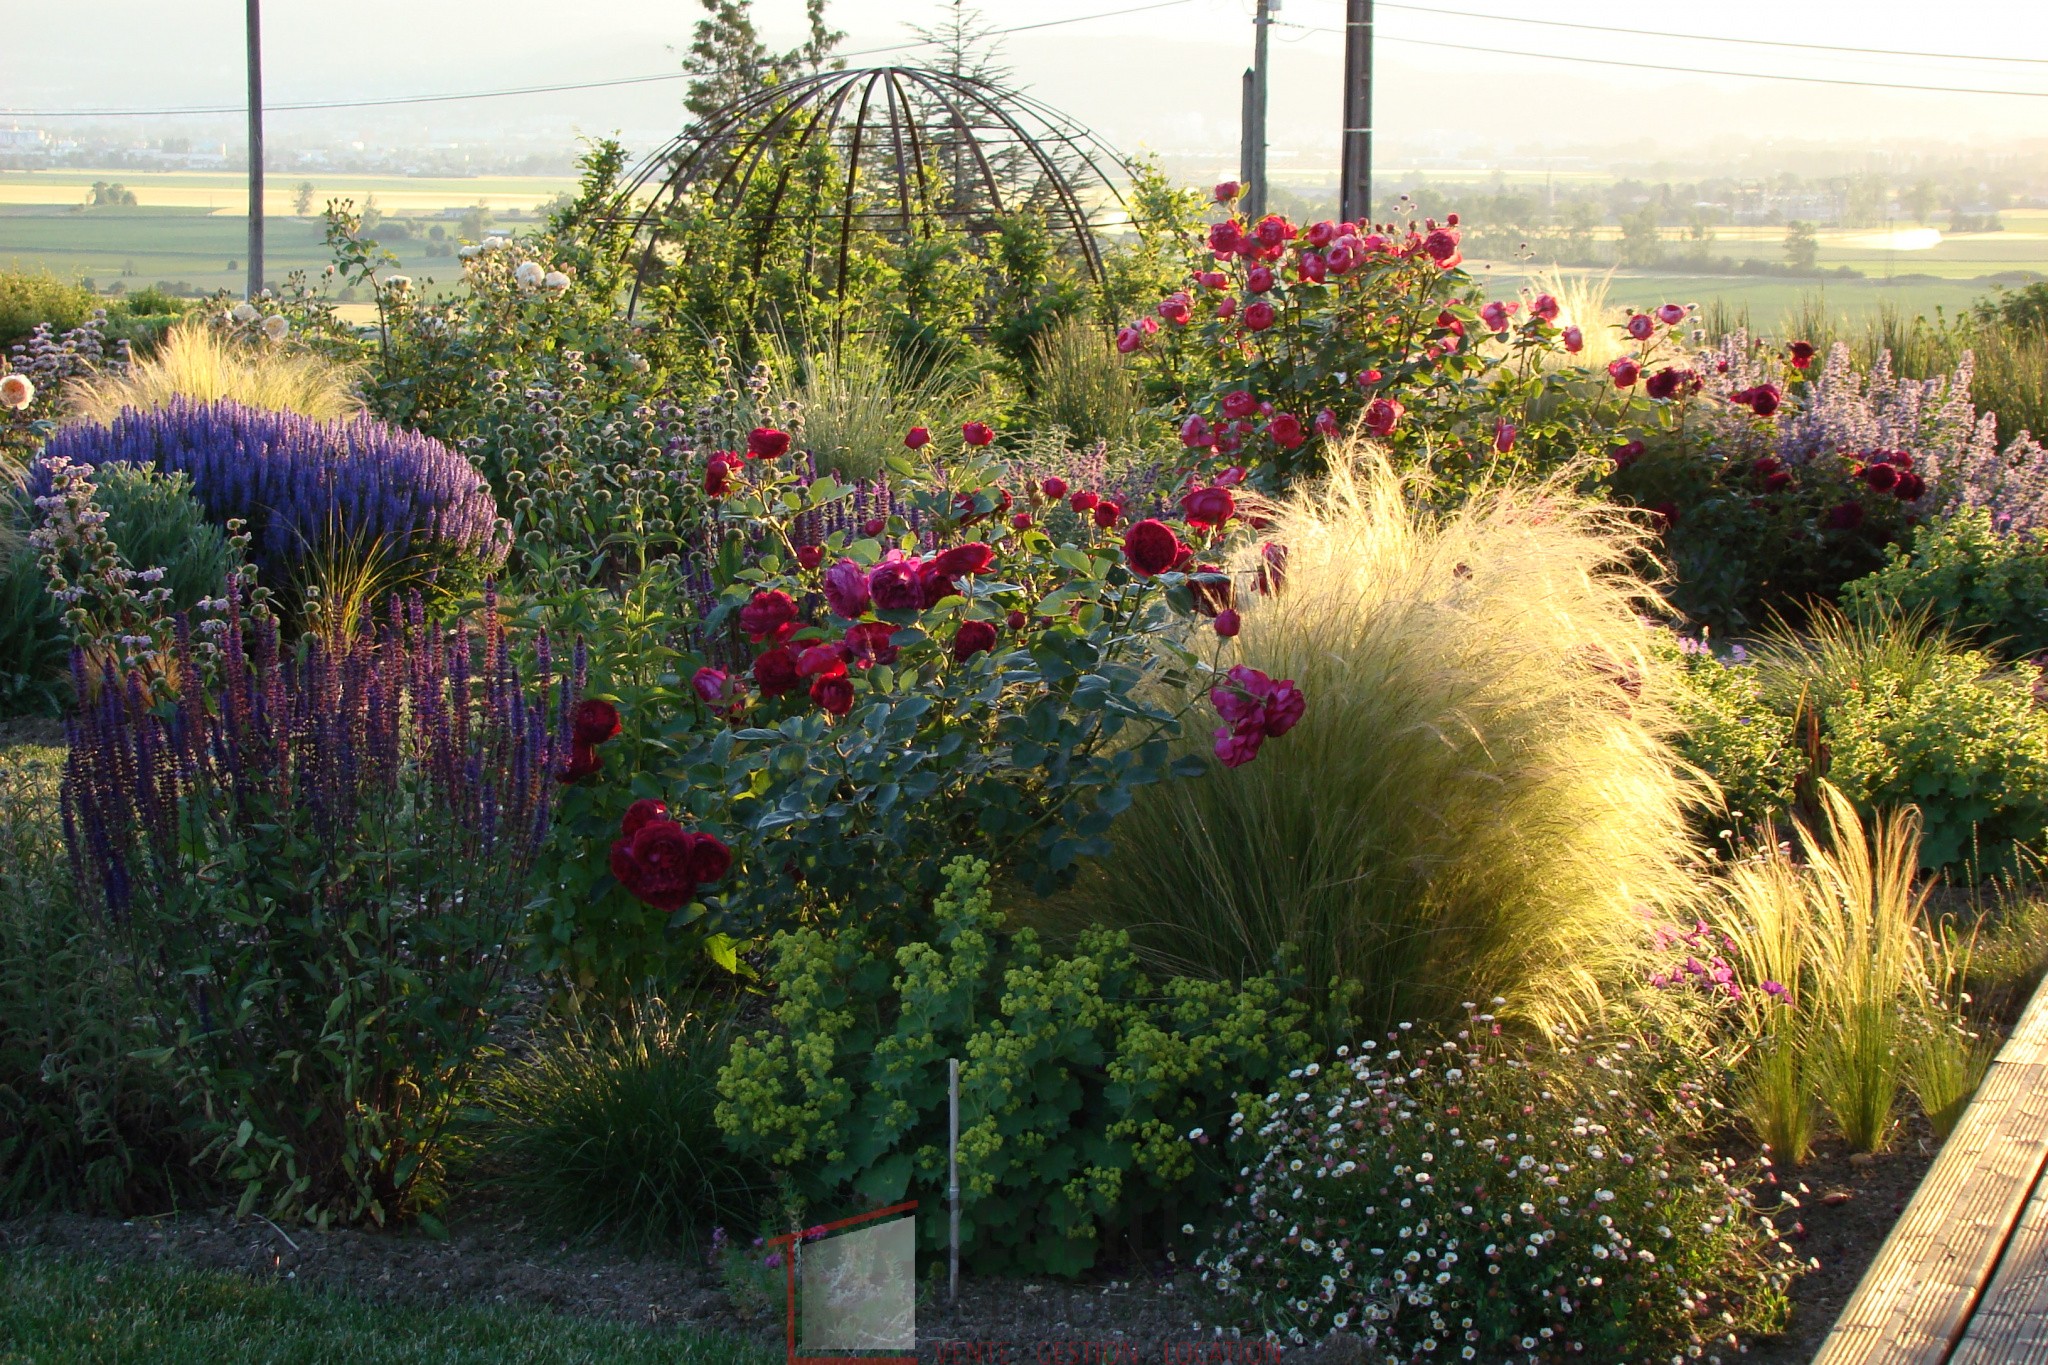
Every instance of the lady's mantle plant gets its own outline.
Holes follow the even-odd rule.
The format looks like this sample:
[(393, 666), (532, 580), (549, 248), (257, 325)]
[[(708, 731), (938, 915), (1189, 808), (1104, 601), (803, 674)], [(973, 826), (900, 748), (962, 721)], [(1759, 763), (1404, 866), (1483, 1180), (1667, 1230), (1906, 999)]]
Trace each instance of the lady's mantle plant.
[(1668, 1145), (1652, 1113), (1641, 1106), (1631, 1073), (1642, 1060), (1631, 1048), (1517, 1055), (1493, 1040), (1492, 1015), (1474, 1014), (1467, 1029), (1442, 1042), (1425, 1042), (1403, 1030), (1339, 1053), (1329, 1070), (1305, 1066), (1231, 1120), (1231, 1152), (1243, 1162), (1216, 1246), (1199, 1257), (1204, 1279), (1232, 1313), (1297, 1344), (1347, 1330), (1363, 1340), (1370, 1360), (1598, 1361), (1732, 1360), (1744, 1330), (1773, 1330), (1782, 1318), (1791, 1257), (1732, 1180), (1732, 1163), (1691, 1158)]
[[(1009, 934), (991, 907), (987, 864), (962, 858), (951, 863), (932, 915), (933, 937), (882, 952), (856, 927), (786, 931), (774, 943), (775, 1029), (738, 1040), (720, 1079), (719, 1121), (736, 1148), (788, 1170), (816, 1208), (890, 1203), (913, 1194), (929, 1211), (942, 1208), (946, 1172), (947, 1058), (961, 1059), (962, 1245), (978, 1264), (1068, 1274), (1087, 1268), (1105, 1240), (1169, 1209), (1214, 1208), (1227, 1174), (1211, 1151), (1184, 1141), (1190, 1128), (1220, 1129), (1223, 1118), (1306, 1052), (1301, 1008), (1269, 977), (1238, 984), (1180, 979), (1155, 984), (1140, 973), (1122, 934), (1088, 933), (1071, 956), (1049, 953), (1029, 930)], [(920, 1219), (927, 1245), (943, 1244), (944, 1219)]]

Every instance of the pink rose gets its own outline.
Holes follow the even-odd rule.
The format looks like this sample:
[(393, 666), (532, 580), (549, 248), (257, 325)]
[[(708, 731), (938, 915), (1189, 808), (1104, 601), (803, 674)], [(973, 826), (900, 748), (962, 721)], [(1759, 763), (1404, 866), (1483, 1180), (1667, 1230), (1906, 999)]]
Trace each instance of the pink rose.
[(1383, 437), (1391, 433), (1403, 415), (1403, 405), (1396, 400), (1385, 398), (1376, 398), (1367, 405), (1363, 421), (1366, 430), (1373, 435)]
[(1633, 358), (1623, 357), (1612, 361), (1607, 368), (1613, 383), (1617, 389), (1624, 389), (1634, 386), (1641, 373), (1641, 365)]
[(1547, 323), (1555, 321), (1561, 312), (1561, 306), (1552, 295), (1545, 293), (1539, 295), (1531, 302), (1530, 311), (1533, 316)]
[(1246, 308), (1244, 323), (1248, 329), (1255, 332), (1265, 330), (1273, 325), (1276, 315), (1274, 307), (1261, 299)]
[(1179, 434), (1184, 446), (1190, 449), (1206, 449), (1215, 445), (1215, 437), (1208, 424), (1198, 413), (1188, 417), (1181, 426)]
[(1654, 321), (1646, 314), (1638, 313), (1631, 316), (1626, 323), (1626, 330), (1629, 336), (1638, 341), (1648, 340), (1654, 330)]
[(1248, 417), (1257, 411), (1258, 403), (1254, 395), (1247, 390), (1231, 390), (1222, 398), (1222, 408), (1225, 416), (1232, 419), (1239, 419)]
[(1268, 267), (1262, 265), (1253, 267), (1247, 274), (1246, 285), (1252, 293), (1264, 293), (1270, 291), (1276, 283), (1273, 271)]
[(1675, 303), (1666, 303), (1657, 309), (1657, 319), (1667, 326), (1675, 327), (1685, 319), (1686, 309), (1682, 306)]
[(1583, 350), (1584, 338), (1581, 329), (1576, 326), (1568, 326), (1561, 332), (1561, 339), (1565, 350), (1569, 353), (1576, 354)]

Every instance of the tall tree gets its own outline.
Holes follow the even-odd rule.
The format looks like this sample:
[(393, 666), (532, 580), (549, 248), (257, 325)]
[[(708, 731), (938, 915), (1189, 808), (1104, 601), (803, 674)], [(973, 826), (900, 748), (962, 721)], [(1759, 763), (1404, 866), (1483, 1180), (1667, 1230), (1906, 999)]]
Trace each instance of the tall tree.
[(966, 4), (964, 0), (951, 0), (945, 23), (929, 28), (915, 24), (907, 24), (925, 43), (934, 45), (939, 49), (923, 64), (957, 77), (997, 84), (1007, 83), (1011, 70), (999, 62), (1002, 44), (995, 27), (986, 20), (979, 9)]
[(699, 119), (766, 85), (778, 83), (804, 71), (815, 72), (826, 68), (832, 51), (846, 35), (828, 27), (825, 18), (826, 0), (806, 0), (807, 40), (787, 52), (775, 53), (762, 41), (753, 18), (753, 0), (699, 0), (707, 16), (695, 24), (692, 44), (682, 63), (691, 80), (685, 99), (686, 108)]

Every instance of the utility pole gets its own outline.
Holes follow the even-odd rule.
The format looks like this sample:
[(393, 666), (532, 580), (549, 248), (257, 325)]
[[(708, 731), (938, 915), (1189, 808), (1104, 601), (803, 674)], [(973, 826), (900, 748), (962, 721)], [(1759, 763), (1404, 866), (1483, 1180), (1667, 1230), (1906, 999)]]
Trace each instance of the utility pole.
[(261, 69), (260, 0), (246, 0), (249, 170), (248, 231), (248, 272), (247, 295), (252, 301), (264, 289), (264, 170), (263, 101)]
[(1373, 0), (1347, 0), (1340, 206), (1342, 220), (1366, 225), (1371, 217)]
[(1272, 11), (1279, 9), (1279, 0), (1256, 0), (1254, 65), (1245, 74), (1242, 144), (1241, 149), (1241, 178), (1245, 185), (1244, 213), (1254, 220), (1266, 213), (1267, 185), (1267, 130), (1269, 33)]

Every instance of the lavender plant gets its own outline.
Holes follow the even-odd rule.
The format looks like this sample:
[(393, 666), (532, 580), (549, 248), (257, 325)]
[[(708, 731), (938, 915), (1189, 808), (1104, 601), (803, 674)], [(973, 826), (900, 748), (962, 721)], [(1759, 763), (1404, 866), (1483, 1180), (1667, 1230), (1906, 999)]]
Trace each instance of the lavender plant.
[(1424, 1041), (1402, 1028), (1339, 1053), (1327, 1073), (1314, 1064), (1290, 1072), (1274, 1091), (1232, 1118), (1229, 1139), (1244, 1164), (1215, 1246), (1201, 1254), (1202, 1277), (1233, 1316), (1249, 1318), (1271, 1337), (1301, 1344), (1342, 1330), (1357, 1334), (1372, 1361), (1733, 1358), (1742, 1333), (1780, 1326), (1793, 1259), (1739, 1187), (1733, 1162), (1691, 1158), (1669, 1140), (1661, 1118), (1640, 1100), (1635, 1074), (1648, 1060), (1634, 1047), (1599, 1049), (1565, 1039), (1560, 1053), (1519, 1052), (1499, 1042), (1493, 1014), (1471, 1011), (1467, 1028), (1442, 1041)]
[[(219, 683), (183, 686), (174, 701), (154, 704), (140, 677), (105, 666), (97, 698), (72, 719), (62, 802), (65, 839), (82, 901), (123, 948), (170, 1071), (222, 1174), (242, 1187), (241, 1208), (320, 1221), (389, 1221), (430, 1207), (436, 1193), (443, 1131), (506, 997), (510, 943), (525, 915), (527, 871), (548, 826), (557, 772), (568, 749), (567, 715), (515, 666), (489, 593), (480, 631), (428, 626), (417, 595), (340, 653), (312, 634), (286, 654), (272, 619), (245, 620), (235, 598), (227, 603)], [(174, 646), (183, 678), (200, 678), (192, 632), (182, 629)], [(545, 681), (552, 668), (542, 639), (536, 672)]]
[(376, 545), (413, 577), (434, 579), (446, 589), (471, 583), (503, 562), (509, 537), (485, 482), (462, 456), (436, 440), (368, 418), (324, 423), (287, 413), (256, 410), (231, 402), (204, 404), (175, 400), (153, 412), (125, 412), (110, 424), (68, 427), (50, 440), (45, 454), (89, 466), (151, 463), (164, 472), (188, 474), (201, 504), (216, 523), (241, 518), (251, 530), (253, 560), (269, 582), (291, 576), (305, 561), (337, 544)]

